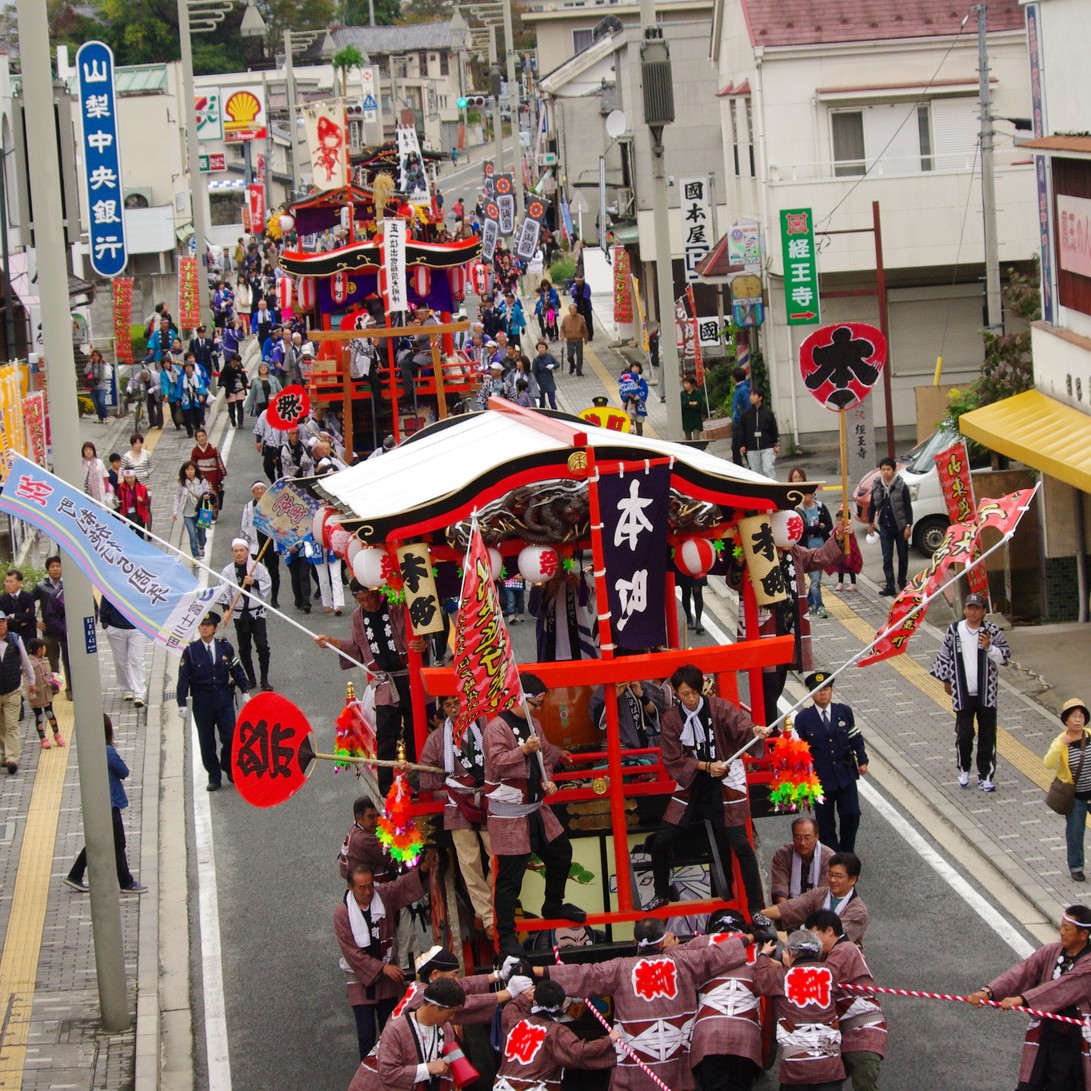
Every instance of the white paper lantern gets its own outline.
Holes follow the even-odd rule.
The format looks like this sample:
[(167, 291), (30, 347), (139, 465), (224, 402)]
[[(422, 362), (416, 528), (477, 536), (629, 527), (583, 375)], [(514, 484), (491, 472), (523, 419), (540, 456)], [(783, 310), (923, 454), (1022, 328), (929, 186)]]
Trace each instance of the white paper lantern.
[(331, 518), (338, 514), (337, 509), (328, 505), (319, 508), (312, 519), (311, 532), (315, 542), (321, 546), (324, 542), (324, 530), (326, 522)]
[(386, 582), (387, 555), (385, 549), (365, 547), (356, 553), (352, 563), (354, 576), (362, 585), (368, 588), (379, 588)]
[(489, 547), (487, 551), (490, 559), (490, 566), (492, 579), (495, 580), (499, 579), (503, 568), (503, 558), (499, 550)]
[(463, 264), (448, 270), (448, 278), (453, 300), (457, 303), (463, 300), (465, 296), (466, 280), (466, 268)]
[(354, 535), (346, 547), (345, 559), (351, 570), (356, 556), (361, 550), (365, 548), (362, 542), (357, 538)]
[(556, 549), (551, 546), (541, 545), (528, 545), (521, 550), (518, 557), (518, 569), (523, 578), (532, 584), (537, 585), (545, 583), (561, 570), (561, 561)]
[(700, 537), (692, 537), (684, 540), (676, 546), (674, 557), (676, 566), (680, 572), (694, 578), (703, 577), (714, 565), (716, 558), (716, 552), (711, 542), (707, 539)]
[(798, 542), (804, 532), (804, 523), (802, 517), (794, 510), (788, 511), (779, 511), (772, 513), (770, 520), (775, 544), (782, 549), (789, 549)]
[(338, 272), (333, 277), (331, 283), (331, 293), (333, 301), (338, 304), (344, 303), (348, 296), (348, 276), (343, 272)]
[(293, 216), (287, 213), (284, 213), (279, 216), (279, 225), (282, 232), (286, 234), (291, 232), (295, 225), (295, 221)]

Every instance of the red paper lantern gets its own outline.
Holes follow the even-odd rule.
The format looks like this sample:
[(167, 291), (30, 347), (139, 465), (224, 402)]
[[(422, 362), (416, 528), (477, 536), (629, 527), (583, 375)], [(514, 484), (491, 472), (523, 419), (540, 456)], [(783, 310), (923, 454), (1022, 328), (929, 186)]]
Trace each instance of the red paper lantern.
[(486, 295), (488, 288), (489, 274), (487, 269), (483, 263), (479, 261), (470, 263), (468, 272), (475, 293), (481, 296)]
[(417, 265), (412, 272), (412, 285), (415, 292), (421, 299), (427, 299), (431, 288), (431, 270), (425, 266)]
[(694, 537), (686, 539), (679, 543), (675, 550), (674, 558), (676, 566), (680, 572), (694, 578), (703, 577), (714, 565), (716, 558), (716, 552), (711, 542), (707, 539), (700, 537)]
[(463, 300), (465, 296), (466, 284), (466, 268), (463, 264), (448, 270), (448, 278), (452, 297), (455, 302), (459, 302)]
[(260, 693), (244, 704), (236, 720), (232, 750), (232, 763), (235, 788), (246, 801), (256, 807), (271, 807), (286, 801), (303, 786), (314, 767), (313, 756), (317, 748), (310, 726), (300, 709), (289, 700), (276, 693)]
[(324, 505), (313, 516), (311, 529), (313, 538), (315, 542), (325, 546), (325, 528), (327, 521), (335, 517), (338, 513), (337, 509), (328, 505)]
[(297, 384), (293, 384), (280, 390), (270, 401), (266, 415), (268, 423), (274, 428), (284, 431), (296, 427), (309, 416), (310, 406), (309, 395), (303, 387)]
[(292, 276), (284, 275), (277, 279), (277, 294), (279, 310), (291, 309), (293, 305), (295, 283)]
[(312, 310), (315, 306), (317, 298), (316, 282), (314, 277), (300, 277), (296, 283), (296, 298), (299, 310), (306, 312)]
[(354, 540), (354, 536), (340, 525), (328, 523), (324, 529), (324, 534), (328, 539), (328, 548), (338, 557), (345, 559), (348, 546)]

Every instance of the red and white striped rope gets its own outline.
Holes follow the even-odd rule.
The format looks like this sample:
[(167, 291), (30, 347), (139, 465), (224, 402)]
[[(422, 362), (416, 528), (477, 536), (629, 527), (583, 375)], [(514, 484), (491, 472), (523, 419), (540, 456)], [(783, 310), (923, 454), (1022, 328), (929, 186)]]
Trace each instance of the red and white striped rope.
[[(860, 992), (878, 993), (916, 998), (921, 998), (970, 1003), (969, 996), (936, 993), (914, 990), (840, 983), (838, 987), (849, 990)], [(1020, 1011), (1039, 1018), (1043, 1018), (1078, 1026), (1085, 1027), (1089, 1025), (1089, 1020), (1075, 1018), (1017, 1005), (1005, 1010)], [(1000, 1002), (995, 1000), (984, 1000), (983, 1005), (1000, 1008)]]
[[(624, 1040), (618, 1039), (618, 1043), (631, 1059), (662, 1091), (671, 1091), (668, 1085), (663, 1081), (641, 1060)], [(608, 1022), (594, 1006), (588, 998), (583, 1001), (588, 1010), (609, 1033), (613, 1029)], [(553, 945), (553, 952), (555, 964), (562, 964), (559, 946)]]

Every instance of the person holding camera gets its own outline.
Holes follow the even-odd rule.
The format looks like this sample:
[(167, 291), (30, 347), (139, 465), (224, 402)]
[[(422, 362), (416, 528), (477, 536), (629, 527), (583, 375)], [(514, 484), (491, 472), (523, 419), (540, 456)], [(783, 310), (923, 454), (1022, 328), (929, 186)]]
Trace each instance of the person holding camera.
[[(832, 703), (833, 685), (826, 672), (817, 671), (806, 677), (805, 686), (813, 693), (813, 704), (796, 715), (793, 727), (799, 736), (810, 745), (815, 772), (821, 784), (823, 799), (815, 804), (820, 842), (839, 852), (853, 852), (861, 815), (856, 780), (867, 773), (868, 759), (863, 737), (854, 720), (853, 711), (847, 704)], [(840, 835), (836, 828), (840, 817)]]

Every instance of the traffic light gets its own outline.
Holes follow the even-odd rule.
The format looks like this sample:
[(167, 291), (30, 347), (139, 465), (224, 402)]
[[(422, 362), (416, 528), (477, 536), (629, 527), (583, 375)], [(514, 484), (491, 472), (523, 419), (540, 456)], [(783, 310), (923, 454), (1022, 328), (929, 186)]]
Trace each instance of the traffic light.
[(458, 109), (465, 109), (468, 104), (468, 99), (465, 97), (460, 97), (457, 101), (457, 105)]
[(461, 104), (472, 108), (477, 107), (484, 107), (488, 99), (483, 95), (471, 95), (460, 101)]

